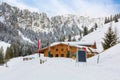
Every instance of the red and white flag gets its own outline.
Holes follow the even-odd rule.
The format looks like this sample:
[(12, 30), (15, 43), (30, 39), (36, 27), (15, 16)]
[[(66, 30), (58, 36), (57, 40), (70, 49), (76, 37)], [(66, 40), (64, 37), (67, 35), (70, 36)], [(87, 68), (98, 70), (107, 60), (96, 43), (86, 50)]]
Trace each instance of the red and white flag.
[(40, 49), (40, 39), (38, 39), (38, 49)]

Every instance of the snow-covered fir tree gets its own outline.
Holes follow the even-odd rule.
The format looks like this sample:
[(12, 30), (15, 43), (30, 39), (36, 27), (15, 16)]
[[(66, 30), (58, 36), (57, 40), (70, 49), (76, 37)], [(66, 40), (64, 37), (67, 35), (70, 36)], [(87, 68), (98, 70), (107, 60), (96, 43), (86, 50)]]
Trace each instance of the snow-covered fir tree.
[(88, 34), (89, 32), (87, 27), (86, 26), (84, 27), (83, 36), (84, 36)]
[(105, 50), (117, 44), (117, 38), (118, 40), (117, 35), (114, 31), (113, 31), (111, 27), (110, 26), (108, 30), (106, 34), (105, 32), (105, 37), (103, 38), (104, 42), (102, 42), (102, 43), (104, 50)]
[(6, 63), (10, 58), (11, 54), (10, 56), (10, 48), (8, 46), (6, 51), (5, 58)]
[(0, 64), (3, 64), (4, 62), (4, 56), (3, 51), (3, 47), (1, 47), (0, 50)]

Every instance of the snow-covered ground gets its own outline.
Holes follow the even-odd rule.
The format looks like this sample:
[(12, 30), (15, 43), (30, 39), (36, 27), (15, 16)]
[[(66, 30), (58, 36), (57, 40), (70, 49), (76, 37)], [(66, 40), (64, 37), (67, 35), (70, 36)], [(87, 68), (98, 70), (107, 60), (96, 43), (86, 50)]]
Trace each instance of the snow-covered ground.
[(65, 58), (53, 58), (41, 57), (41, 59), (46, 60), (47, 60), (44, 64), (40, 64), (38, 55), (37, 54), (29, 56), (27, 56), (28, 58), (32, 57), (34, 59), (27, 61), (23, 61), (23, 57), (16, 58), (12, 59), (8, 62), (8, 68), (5, 67), (5, 64), (4, 66), (0, 66), (0, 80), (120, 80), (120, 62), (119, 64), (120, 58), (120, 51), (119, 53), (120, 44), (116, 45), (111, 48), (100, 54), (100, 61), (98, 65), (97, 62), (97, 56), (95, 56), (87, 60), (87, 63), (76, 63), (76, 61), (71, 59)]
[(10, 44), (3, 41), (0, 41), (0, 48), (3, 47), (4, 54), (6, 51), (7, 47), (10, 47)]

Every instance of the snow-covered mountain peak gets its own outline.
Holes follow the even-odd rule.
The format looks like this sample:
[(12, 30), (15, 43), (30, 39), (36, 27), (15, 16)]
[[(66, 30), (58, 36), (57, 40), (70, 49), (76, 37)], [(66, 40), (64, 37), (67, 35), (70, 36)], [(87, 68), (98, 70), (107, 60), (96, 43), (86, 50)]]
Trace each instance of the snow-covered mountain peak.
[[(85, 26), (88, 27), (89, 31), (93, 26), (94, 28), (95, 23), (97, 23), (98, 27), (104, 24), (104, 18), (91, 18), (86, 16), (86, 17), (78, 15), (70, 14), (54, 16), (50, 18), (48, 17), (46, 13), (31, 12), (30, 10), (26, 9), (22, 10), (16, 7), (14, 7), (8, 4), (3, 2), (0, 6), (0, 12), (1, 10), (0, 16), (0, 20), (1, 24), (3, 24), (7, 26), (10, 26), (16, 29), (20, 29), (19, 32), (20, 30), (22, 34), (27, 37), (35, 43), (37, 42), (38, 38), (40, 38), (42, 42), (42, 44), (47, 45), (49, 43), (57, 41), (65, 40), (69, 35), (73, 36), (78, 35), (83, 32), (83, 29)], [(1, 37), (3, 38), (4, 41), (5, 39), (5, 37)], [(8, 41), (8, 40), (9, 39), (5, 40)]]

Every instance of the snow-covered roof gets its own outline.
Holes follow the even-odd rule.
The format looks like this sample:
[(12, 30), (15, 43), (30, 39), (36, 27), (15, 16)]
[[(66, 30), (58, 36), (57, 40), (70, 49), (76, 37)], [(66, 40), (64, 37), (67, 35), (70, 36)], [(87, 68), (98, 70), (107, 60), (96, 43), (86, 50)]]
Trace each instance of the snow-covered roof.
[[(75, 44), (71, 44), (71, 42), (55, 42), (49, 45), (51, 47), (56, 45), (63, 44), (76, 47), (81, 47)], [(40, 49), (42, 50), (47, 48), (49, 47), (44, 47), (46, 48)]]
[(72, 46), (81, 46), (90, 45), (94, 45), (94, 42), (86, 42), (78, 41), (76, 42), (55, 42), (50, 45), (51, 46), (53, 46), (59, 44), (64, 44)]
[[(51, 44), (50, 43), (50, 47), (61, 44), (63, 44), (71, 46), (76, 47), (80, 49), (84, 48), (82, 47), (86, 48), (86, 51), (89, 52), (97, 52), (97, 50), (96, 49), (92, 49), (92, 48), (85, 46), (88, 45), (94, 45), (94, 43), (88, 43), (82, 42), (78, 41), (80, 42), (55, 42)], [(44, 48), (40, 50), (43, 50), (49, 48), (47, 47)]]

